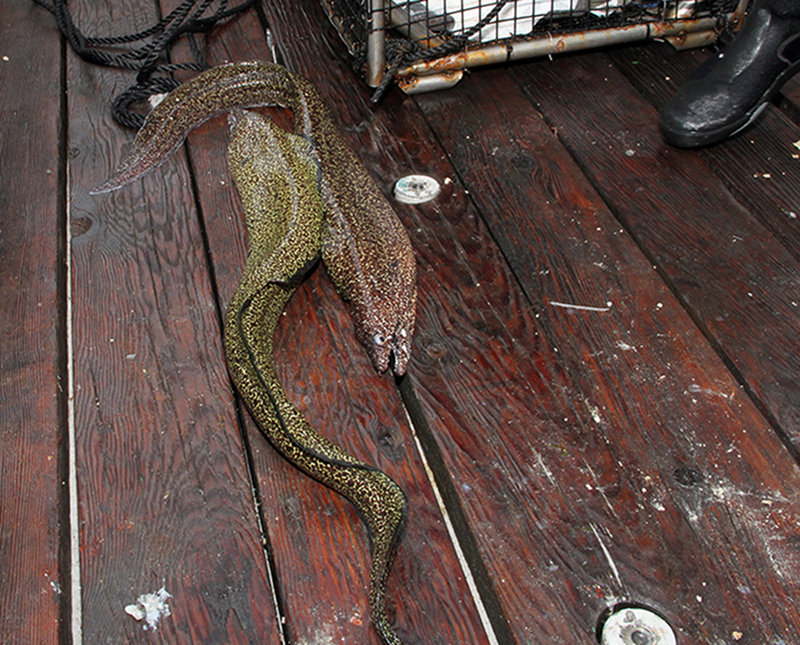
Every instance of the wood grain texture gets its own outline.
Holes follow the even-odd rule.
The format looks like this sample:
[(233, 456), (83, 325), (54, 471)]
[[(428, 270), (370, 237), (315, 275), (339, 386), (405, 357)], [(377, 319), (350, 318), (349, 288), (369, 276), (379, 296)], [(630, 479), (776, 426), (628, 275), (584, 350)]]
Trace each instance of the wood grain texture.
[[(796, 632), (796, 626), (771, 610), (772, 602), (740, 598), (746, 585), (730, 585), (725, 580), (758, 579), (770, 556), (761, 545), (761, 526), (739, 527), (735, 522), (716, 530), (717, 520), (701, 511), (724, 490), (723, 506), (736, 519), (741, 502), (734, 490), (758, 487), (771, 452), (783, 450), (753, 406), (706, 395), (698, 407), (695, 390), (714, 390), (718, 379), (733, 392), (736, 385), (686, 317), (673, 324), (681, 308), (607, 211), (599, 222), (591, 217), (604, 206), (589, 189), (574, 190), (581, 174), (562, 151), (538, 165), (535, 153), (561, 148), (540, 121), (534, 143), (524, 136), (536, 123), (517, 92), (515, 107), (498, 113), (512, 89), (501, 84), (419, 98), (419, 103), (442, 101), (451, 108), (429, 117), (435, 132), (428, 131), (408, 101), (385, 101), (379, 113), (399, 136), (385, 138), (385, 146), (361, 146), (376, 174), (392, 177), (404, 167), (455, 180), (435, 206), (401, 210), (420, 260), (421, 318), (417, 339), (417, 362), (432, 361), (428, 371), (420, 364), (412, 373), (448, 467), (518, 642), (573, 642), (587, 639), (602, 608), (622, 598), (648, 602), (671, 614), (679, 633), (703, 643), (729, 637), (729, 624), (744, 620), (749, 634)], [(529, 264), (511, 275), (469, 200), (480, 203), (483, 217), (495, 216), (492, 234), (514, 236)], [(760, 428), (760, 450), (744, 475), (726, 450), (751, 427)], [(609, 317), (611, 332), (601, 333), (594, 318), (549, 303), (573, 302), (603, 308), (608, 300), (621, 308)], [(549, 284), (551, 297), (533, 310), (515, 284), (524, 277), (529, 295)], [(552, 230), (540, 241), (539, 222), (530, 218), (549, 203)], [(703, 484), (686, 496), (678, 482), (699, 467)], [(460, 191), (455, 170), (462, 172), (477, 172), (468, 196)], [(438, 141), (463, 162), (453, 170), (431, 142)], [(716, 432), (717, 417), (738, 419), (741, 424)], [(746, 499), (747, 513), (764, 515), (759, 499)], [(749, 535), (748, 551), (736, 547), (740, 529)], [(782, 541), (791, 539), (792, 531), (771, 525)], [(783, 461), (784, 473), (797, 477), (793, 463)], [(784, 573), (772, 571), (766, 590)], [(734, 553), (719, 565), (717, 551)], [(786, 587), (776, 594), (780, 603), (789, 595)], [(654, 341), (658, 351), (639, 356)], [(504, 245), (505, 258), (514, 258), (513, 248)], [(603, 258), (608, 244), (616, 251)]]
[[(768, 188), (759, 185), (759, 201), (747, 209), (716, 183), (705, 157), (717, 154), (716, 149), (701, 155), (668, 147), (657, 132), (655, 110), (600, 56), (566, 58), (557, 73), (551, 66), (542, 66), (534, 79), (529, 69), (521, 69), (519, 77), (592, 181), (665, 276), (703, 328), (707, 331), (778, 425), (778, 429), (797, 450), (800, 443), (800, 391), (796, 377), (800, 371), (800, 299), (800, 263), (751, 213), (766, 207)], [(575, 99), (574, 86), (578, 83), (598, 94), (611, 83), (615, 88), (600, 111)], [(736, 146), (747, 145), (751, 155), (765, 157), (760, 138), (736, 142)], [(776, 178), (739, 176), (740, 183), (763, 182), (776, 185), (784, 180), (776, 170)], [(788, 190), (799, 196), (796, 182), (787, 182)], [(582, 128), (568, 126), (578, 121)], [(769, 128), (769, 122), (758, 127)]]
[[(276, 339), (276, 364), (287, 393), (315, 427), (359, 458), (382, 469), (400, 484), (410, 499), (410, 511), (389, 581), (389, 599), (403, 643), (483, 643), (487, 640), (416, 447), (392, 378), (375, 374), (365, 352), (354, 337), (352, 321), (321, 266), (317, 268), (291, 301)], [(367, 536), (352, 506), (284, 461), (265, 441), (248, 417), (249, 438), (286, 619), (287, 638), (298, 643), (339, 642), (377, 645), (379, 641), (368, 617), (366, 590), (369, 565)], [(239, 203), (231, 185), (224, 155), (228, 137), (223, 118), (198, 129), (188, 140), (222, 304), (226, 304), (235, 287), (245, 259), (245, 231)], [(313, 73), (303, 69), (324, 93), (331, 90), (334, 74), (340, 73), (332, 98), (340, 102), (360, 86), (357, 77), (343, 74), (329, 61), (318, 62), (321, 35), (327, 23), (313, 2), (283, 7), (272, 25), (281, 47), (301, 56), (303, 60), (316, 62)], [(213, 61), (269, 58), (262, 30), (252, 14), (220, 30), (210, 45)], [(285, 127), (293, 127), (285, 112), (274, 110), (270, 113)], [(371, 136), (385, 136), (385, 130)]]
[[(590, 94), (598, 102), (558, 123), (558, 137), (503, 71), (481, 71), (453, 91), (418, 98), (437, 140), (448, 150), (454, 169), (439, 161), (424, 169), (441, 178), (458, 174), (469, 194), (458, 183), (439, 201), (440, 215), (418, 227), (426, 236), (413, 239), (423, 263), (418, 343), (430, 350), (411, 375), (440, 447), (518, 642), (587, 642), (602, 609), (619, 601), (644, 602), (668, 617), (681, 642), (718, 643), (740, 637), (754, 643), (797, 640), (799, 616), (781, 610), (798, 591), (796, 534), (800, 510), (795, 488), (800, 473), (774, 433), (725, 368), (653, 267), (588, 183), (558, 138), (596, 137), (598, 149), (625, 152), (648, 127), (636, 102), (613, 105), (616, 82), (601, 92), (606, 70), (587, 62), (600, 83), (574, 71), (578, 58), (514, 66), (531, 94), (546, 95), (565, 116)], [(603, 131), (585, 112), (593, 107), (602, 119), (628, 119), (613, 142), (599, 138)], [(627, 194), (624, 207), (649, 213), (647, 188)], [(604, 172), (609, 179), (630, 175), (629, 163), (617, 169), (610, 162)], [(497, 241), (514, 274), (503, 268), (492, 240)], [(779, 502), (788, 525), (768, 510)], [(787, 548), (777, 560), (770, 551), (778, 543)]]
[[(58, 643), (60, 602), (68, 598), (69, 576), (59, 568), (59, 549), (63, 547), (59, 505), (65, 490), (61, 481), (64, 386), (61, 362), (63, 357), (62, 318), (60, 255), (63, 242), (63, 204), (60, 200), (60, 53), (59, 36), (47, 13), (31, 3), (15, 2), (4, 7), (0, 28), (0, 81), (5, 89), (0, 95), (0, 152), (0, 295), (4, 304), (0, 318), (0, 518), (0, 643)], [(25, 87), (24, 92), (10, 90)]]
[[(90, 66), (69, 55), (68, 62), (70, 177), (74, 311), (77, 459), (80, 500), (83, 630), (85, 642), (280, 643), (277, 616), (229, 380), (224, 366), (218, 316), (184, 156), (171, 159), (154, 176), (105, 197), (90, 197), (87, 190), (112, 171), (131, 136), (110, 121), (109, 98), (133, 80), (130, 74)], [(131, 32), (155, 21), (155, 7), (142, 2), (106, 4), (70, 3), (76, 22), (88, 33)], [(170, 593), (170, 613), (150, 632), (124, 611), (140, 595), (163, 587)]]
[(796, 74), (784, 84), (774, 102), (796, 123), (800, 123), (800, 80)]

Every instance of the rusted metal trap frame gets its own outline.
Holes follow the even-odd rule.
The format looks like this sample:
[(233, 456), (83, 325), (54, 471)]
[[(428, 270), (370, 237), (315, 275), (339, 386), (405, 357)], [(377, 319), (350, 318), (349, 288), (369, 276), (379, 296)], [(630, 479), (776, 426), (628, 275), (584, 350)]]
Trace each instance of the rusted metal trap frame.
[[(735, 31), (740, 28), (749, 0), (731, 0), (728, 11), (715, 14), (707, 7), (692, 17), (671, 19), (642, 17), (637, 21), (608, 27), (594, 26), (585, 29), (542, 31), (528, 35), (517, 35), (486, 42), (467, 42), (457, 51), (432, 58), (426, 56), (425, 49), (440, 46), (448, 37), (439, 33), (433, 33), (401, 12), (405, 3), (389, 0), (322, 0), (332, 21), (353, 55), (364, 60), (363, 68), (367, 82), (371, 87), (379, 87), (387, 72), (387, 33), (404, 36), (408, 43), (415, 42), (420, 56), (410, 62), (406, 59), (399, 69), (393, 70), (394, 79), (403, 91), (410, 94), (447, 88), (457, 83), (468, 68), (600, 47), (608, 45), (650, 40), (666, 40), (679, 49), (697, 47), (713, 43), (723, 29)], [(359, 17), (365, 22), (361, 31), (352, 28)], [(349, 23), (343, 19), (346, 12), (352, 14)], [(704, 3), (698, 0), (697, 6), (702, 7)], [(488, 7), (496, 3), (487, 1)], [(392, 38), (395, 49), (397, 40)], [(661, 2), (665, 7), (671, 3)]]

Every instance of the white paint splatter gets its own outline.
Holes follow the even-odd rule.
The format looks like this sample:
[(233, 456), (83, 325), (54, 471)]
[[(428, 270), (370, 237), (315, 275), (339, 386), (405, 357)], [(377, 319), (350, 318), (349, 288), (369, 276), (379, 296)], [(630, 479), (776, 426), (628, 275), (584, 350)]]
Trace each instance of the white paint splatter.
[(613, 576), (616, 581), (619, 588), (623, 587), (620, 575), (617, 567), (606, 546), (601, 538), (597, 526), (593, 523), (588, 524), (598, 541), (602, 551), (608, 563)]
[(330, 625), (323, 625), (315, 630), (314, 634), (309, 637), (311, 638), (300, 641), (299, 645), (335, 645), (335, 642), (333, 630)]
[(606, 312), (610, 310), (613, 305), (611, 302), (607, 302), (605, 306), (597, 306), (577, 304), (570, 303), (550, 300), (549, 303), (552, 306), (575, 310), (598, 312)]
[(603, 421), (598, 407), (591, 404), (588, 400), (584, 399), (584, 402), (593, 420), (596, 424), (601, 425)]
[(59, 583), (55, 580), (51, 579), (49, 573), (45, 572), (44, 575), (46, 579), (49, 583), (51, 590), (55, 593), (60, 595), (62, 593), (62, 589)]
[(137, 599), (137, 603), (125, 606), (124, 611), (138, 621), (144, 620), (143, 629), (146, 630), (150, 629), (155, 630), (160, 620), (171, 615), (170, 609), (167, 603), (168, 599), (172, 598), (171, 594), (167, 592), (163, 585), (157, 592), (142, 594)]
[(157, 93), (159, 94), (154, 94), (149, 97), (148, 102), (150, 103), (151, 109), (155, 108), (156, 106), (165, 99), (168, 93)]
[(734, 397), (735, 392), (728, 394), (727, 393), (709, 388), (705, 388), (697, 384), (693, 383), (687, 387), (687, 391), (691, 393), (701, 393), (726, 399), (730, 399)]

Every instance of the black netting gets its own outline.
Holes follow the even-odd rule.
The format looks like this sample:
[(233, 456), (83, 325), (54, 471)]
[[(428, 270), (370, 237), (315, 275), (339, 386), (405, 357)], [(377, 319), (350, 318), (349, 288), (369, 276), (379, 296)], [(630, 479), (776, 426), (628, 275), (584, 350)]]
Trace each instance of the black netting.
[(323, 5), (327, 11), (328, 15), (346, 44), (351, 54), (356, 55), (363, 50), (368, 35), (369, 25), (367, 0), (322, 0)]

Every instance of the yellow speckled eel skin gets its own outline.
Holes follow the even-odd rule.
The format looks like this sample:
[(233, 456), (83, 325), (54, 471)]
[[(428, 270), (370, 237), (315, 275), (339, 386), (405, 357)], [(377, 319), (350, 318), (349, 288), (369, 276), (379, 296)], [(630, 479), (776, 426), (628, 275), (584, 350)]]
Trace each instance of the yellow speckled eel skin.
[(402, 490), (385, 474), (358, 461), (316, 432), (287, 398), (276, 375), (273, 360), (273, 339), (279, 319), (298, 282), (317, 257), (320, 251), (323, 209), (318, 190), (318, 166), (308, 142), (300, 137), (287, 133), (259, 115), (248, 112), (237, 112), (232, 117), (231, 139), (228, 154), (231, 173), (243, 204), (249, 238), (247, 263), (238, 288), (229, 304), (225, 321), (225, 348), (230, 372), (244, 400), (270, 441), (290, 462), (351, 500), (367, 524), (372, 544), (373, 558), (370, 587), (370, 605), (373, 622), (387, 643), (400, 643), (386, 617), (384, 593), (395, 541), (405, 514), (406, 502)]

